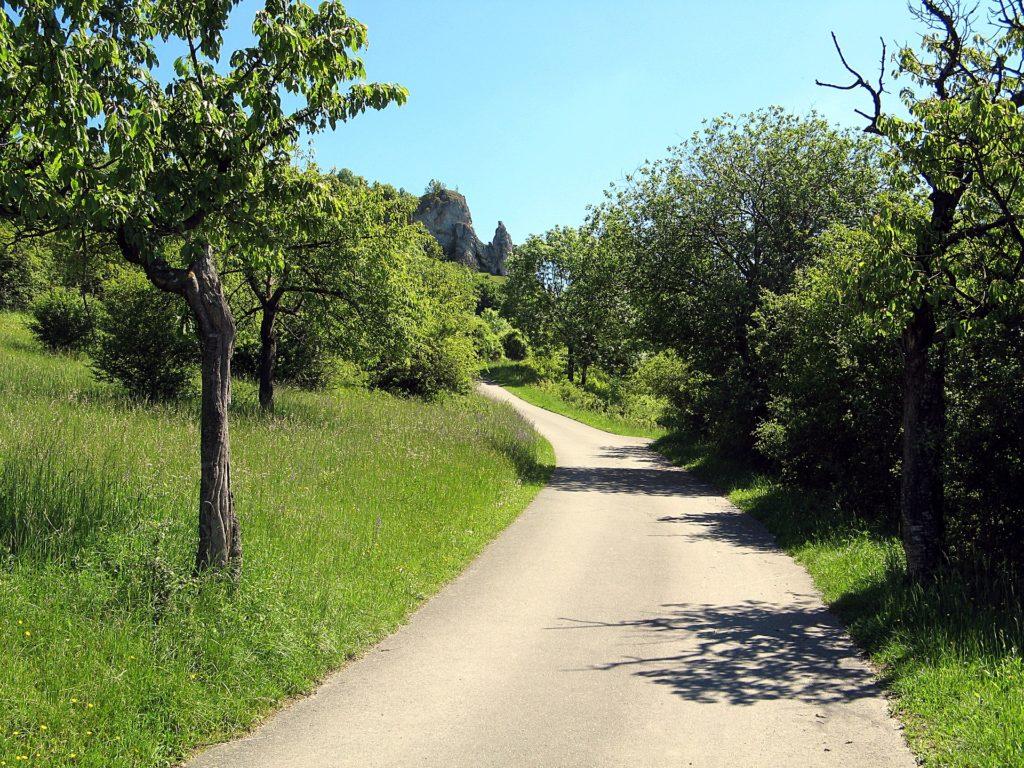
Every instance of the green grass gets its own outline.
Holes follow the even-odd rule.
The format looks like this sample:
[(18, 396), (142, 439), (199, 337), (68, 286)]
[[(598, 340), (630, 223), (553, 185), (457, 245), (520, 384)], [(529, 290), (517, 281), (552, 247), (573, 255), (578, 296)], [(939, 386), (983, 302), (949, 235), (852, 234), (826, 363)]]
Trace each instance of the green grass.
[(590, 407), (569, 401), (553, 383), (539, 380), (534, 370), (528, 365), (506, 362), (493, 365), (485, 369), (482, 374), (485, 379), (501, 386), (531, 404), (565, 416), (601, 430), (619, 435), (639, 437), (658, 438), (666, 434), (666, 429), (637, 421), (594, 407)]
[[(757, 517), (774, 534), (780, 546), (807, 568), (828, 604), (847, 625), (854, 640), (865, 649), (881, 671), (882, 683), (895, 694), (894, 707), (903, 720), (911, 745), (926, 765), (965, 768), (1005, 768), (1024, 765), (1024, 624), (1018, 602), (995, 580), (986, 587), (951, 575), (926, 591), (903, 580), (904, 564), (899, 542), (891, 535), (839, 511), (829, 500), (792, 489), (715, 454), (696, 443), (673, 437), (660, 440), (655, 446), (666, 456), (720, 487), (735, 505)], [(985, 608), (989, 604), (1018, 607)]]
[(475, 397), (430, 404), (359, 390), (317, 395), (282, 388), (276, 417), (258, 415), (251, 386), (237, 385), (232, 430), (234, 491), (243, 528), (244, 573), (237, 587), (215, 577), (191, 577), (196, 533), (197, 431), (195, 403), (143, 408), (93, 380), (84, 361), (39, 352), (15, 315), (0, 317), (0, 765), (136, 767), (173, 765), (196, 746), (234, 735), (396, 627), (416, 606), (459, 572), (476, 553), (519, 513), (543, 483), (554, 460), (549, 447), (510, 409)]

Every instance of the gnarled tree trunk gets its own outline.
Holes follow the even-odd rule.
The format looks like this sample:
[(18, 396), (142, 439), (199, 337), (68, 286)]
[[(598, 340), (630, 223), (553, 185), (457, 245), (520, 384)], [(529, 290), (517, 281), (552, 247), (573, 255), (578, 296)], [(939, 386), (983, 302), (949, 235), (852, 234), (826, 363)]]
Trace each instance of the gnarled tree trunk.
[(200, 256), (190, 265), (183, 292), (197, 321), (202, 353), (201, 440), (200, 450), (201, 466), (199, 525), (199, 540), (196, 558), (196, 570), (200, 571), (210, 567), (229, 568), (236, 577), (240, 572), (242, 555), (239, 523), (234, 508), (230, 474), (230, 449), (228, 411), (231, 397), (230, 366), (235, 337), (234, 321), (213, 261), (211, 247), (207, 245)]
[(930, 304), (925, 303), (915, 311), (902, 337), (903, 359), (903, 453), (901, 483), (901, 535), (907, 559), (908, 575), (916, 581), (927, 581), (942, 564), (944, 553), (943, 481), (942, 472), (944, 450), (945, 408), (944, 380), (945, 374), (944, 342), (937, 340), (934, 311)]

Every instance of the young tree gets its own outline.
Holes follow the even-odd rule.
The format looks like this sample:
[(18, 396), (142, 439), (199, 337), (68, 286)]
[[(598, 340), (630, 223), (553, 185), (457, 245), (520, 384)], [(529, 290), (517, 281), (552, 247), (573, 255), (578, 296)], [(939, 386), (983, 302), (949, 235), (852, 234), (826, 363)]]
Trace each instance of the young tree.
[[(399, 85), (365, 84), (363, 62), (352, 54), (366, 45), (366, 28), (346, 14), (342, 6), (328, 0), (315, 8), (298, 0), (269, 0), (255, 15), (252, 45), (224, 54), (223, 35), (235, 3), (105, 0), (85, 4), (45, 0), (13, 0), (5, 5), (0, 30), (0, 212), (31, 227), (60, 229), (82, 224), (113, 236), (124, 259), (141, 267), (154, 286), (183, 297), (195, 317), (201, 344), (202, 373), (200, 519), (196, 567), (229, 566), (237, 572), (241, 562), (240, 533), (231, 491), (228, 421), (231, 357), (236, 329), (218, 274), (215, 247), (224, 240), (226, 210), (239, 210), (252, 195), (270, 195), (274, 190), (257, 184), (290, 162), (299, 133), (318, 131), (373, 108), (404, 101), (406, 93)], [(168, 39), (184, 51), (161, 83), (154, 42)]]
[(946, 348), (949, 339), (983, 320), (991, 321), (1024, 291), (1024, 234), (1022, 230), (1024, 162), (1024, 2), (1003, 0), (993, 7), (986, 34), (975, 34), (974, 14), (956, 0), (923, 0), (914, 14), (926, 26), (919, 49), (901, 48), (896, 56), (895, 76), (905, 81), (900, 93), (908, 114), (903, 116), (884, 111), (886, 52), (883, 42), (881, 75), (872, 83), (850, 66), (833, 34), (840, 61), (853, 79), (849, 84), (818, 83), (843, 90), (863, 89), (870, 97), (866, 131), (883, 137), (894, 173), (907, 176), (900, 194), (892, 194), (873, 229), (879, 248), (859, 268), (860, 287), (867, 304), (901, 341), (903, 369), (903, 442), (900, 497), (902, 537), (911, 579), (926, 580), (941, 566), (944, 556), (943, 465), (944, 461)]

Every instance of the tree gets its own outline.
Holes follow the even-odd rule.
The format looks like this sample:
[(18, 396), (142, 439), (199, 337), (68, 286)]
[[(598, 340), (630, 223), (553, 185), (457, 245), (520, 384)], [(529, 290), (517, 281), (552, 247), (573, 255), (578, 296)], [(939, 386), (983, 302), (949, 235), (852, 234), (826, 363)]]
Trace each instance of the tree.
[[(348, 16), (339, 3), (327, 1), (314, 8), (297, 0), (268, 0), (253, 20), (253, 44), (225, 55), (221, 44), (234, 1), (210, 4), (152, 1), (102, 0), (86, 4), (41, 0), (12, 0), (0, 22), (0, 72), (4, 86), (0, 96), (0, 213), (32, 229), (67, 229), (85, 222), (92, 230), (113, 236), (123, 259), (142, 268), (155, 287), (182, 296), (194, 316), (201, 345), (202, 382), (198, 570), (225, 565), (237, 573), (241, 563), (240, 532), (231, 490), (228, 415), (231, 388), (230, 365), (236, 327), (219, 278), (215, 248), (224, 242), (228, 226), (225, 211), (244, 209), (246, 199), (274, 194), (273, 180), (290, 162), (298, 135), (334, 126), (366, 110), (404, 101), (407, 92), (397, 85), (364, 83), (363, 61), (352, 54), (366, 45), (366, 27)], [(159, 81), (154, 41), (171, 38), (184, 50), (164, 84)]]
[(897, 52), (895, 76), (905, 82), (900, 94), (908, 114), (901, 116), (884, 111), (886, 48), (882, 44), (882, 73), (871, 82), (849, 65), (833, 33), (840, 61), (853, 79), (849, 84), (818, 83), (843, 90), (864, 90), (870, 97), (866, 131), (883, 138), (890, 167), (903, 183), (889, 195), (872, 229), (878, 243), (877, 257), (865, 260), (857, 271), (865, 303), (900, 341), (903, 372), (902, 456), (900, 500), (902, 538), (911, 579), (929, 580), (943, 563), (945, 526), (943, 469), (946, 422), (945, 384), (947, 345), (954, 335), (968, 333), (980, 322), (990, 322), (1023, 295), (1024, 237), (1021, 225), (1024, 166), (1024, 65), (1024, 2), (999, 1), (990, 14), (991, 30), (975, 35), (975, 16), (956, 0), (922, 0), (915, 14), (925, 27), (919, 51), (905, 46)]
[(737, 118), (726, 116), (711, 121), (688, 141), (670, 149), (666, 159), (645, 164), (622, 189), (610, 189), (608, 202), (597, 213), (609, 235), (626, 240), (622, 247), (633, 254), (629, 289), (643, 316), (645, 333), (651, 344), (675, 349), (709, 385), (699, 408), (719, 440), (732, 446), (747, 443), (764, 406), (764, 386), (752, 356), (749, 328), (763, 291), (787, 292), (798, 268), (812, 259), (814, 238), (835, 223), (855, 223), (864, 213), (879, 183), (872, 142), (833, 128), (817, 115), (801, 118), (773, 108)]
[(514, 325), (526, 332), (534, 346), (564, 345), (567, 353), (567, 378), (574, 382), (578, 369), (581, 385), (586, 386), (590, 366), (615, 359), (617, 348), (627, 336), (625, 327), (629, 314), (620, 282), (621, 272), (615, 252), (589, 229), (554, 228), (542, 236), (532, 236), (510, 258), (508, 279), (505, 285), (505, 311), (512, 317)]
[(282, 316), (316, 322), (326, 332), (332, 347), (354, 357), (369, 344), (380, 344), (389, 331), (388, 327), (397, 295), (393, 271), (400, 266), (399, 252), (406, 248), (422, 249), (427, 233), (408, 222), (416, 200), (385, 185), (370, 184), (350, 173), (322, 175), (315, 167), (302, 172), (290, 170), (283, 181), (281, 199), (255, 200), (256, 210), (242, 212), (243, 225), (233, 228), (240, 235), (232, 270), (240, 274), (246, 300), (242, 316), (258, 315), (260, 348), (257, 367), (260, 407), (273, 411), (275, 370), (279, 333), (279, 320)]

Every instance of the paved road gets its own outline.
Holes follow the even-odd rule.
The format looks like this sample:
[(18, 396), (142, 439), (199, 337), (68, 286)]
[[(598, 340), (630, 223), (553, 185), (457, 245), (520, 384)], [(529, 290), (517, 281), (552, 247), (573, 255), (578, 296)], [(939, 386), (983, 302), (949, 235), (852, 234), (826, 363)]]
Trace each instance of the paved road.
[(498, 388), (484, 385), (485, 394), (513, 403), (553, 443), (559, 468), (529, 508), (456, 580), (415, 614), (406, 626), (329, 679), (314, 695), (284, 709), (249, 737), (207, 751), (192, 763), (193, 768), (264, 768), (561, 766), (662, 766), (909, 767), (915, 764), (867, 669), (832, 616), (824, 608), (804, 570), (778, 551), (765, 531), (708, 488), (656, 457), (641, 439), (613, 436), (529, 405)]

